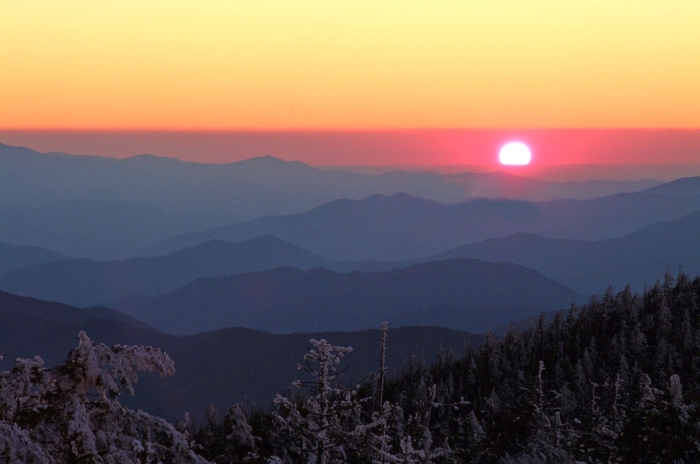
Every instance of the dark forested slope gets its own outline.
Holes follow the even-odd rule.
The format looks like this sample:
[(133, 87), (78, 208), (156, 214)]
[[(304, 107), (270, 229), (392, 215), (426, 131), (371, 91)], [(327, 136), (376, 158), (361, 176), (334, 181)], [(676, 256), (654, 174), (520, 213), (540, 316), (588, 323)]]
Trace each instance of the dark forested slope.
[[(611, 291), (583, 306), (558, 313), (552, 320), (542, 318), (527, 330), (510, 330), (501, 340), (491, 336), (479, 347), (470, 348), (463, 358), (444, 353), (434, 364), (413, 363), (383, 381), (378, 375), (352, 390), (337, 384), (324, 395), (318, 388), (321, 375), (307, 376), (308, 394), (293, 390), (277, 397), (273, 411), (255, 411), (247, 417), (260, 441), (246, 448), (262, 455), (283, 457), (283, 462), (303, 462), (314, 457), (320, 446), (330, 456), (344, 455), (343, 462), (526, 463), (687, 463), (700, 461), (700, 277), (692, 280), (681, 274), (676, 282), (670, 275), (643, 294), (633, 294), (628, 288), (616, 294)], [(215, 431), (242, 430), (231, 422), (232, 408), (221, 423), (211, 411), (195, 435), (204, 455), (216, 462), (229, 462), (241, 443), (234, 434), (225, 439)], [(320, 417), (327, 425), (328, 434), (314, 434), (313, 420)], [(387, 346), (391, 349), (391, 330)]]
[(521, 456), (521, 460), (544, 456), (551, 462), (696, 462), (700, 457), (700, 362), (700, 277), (692, 280), (681, 274), (677, 282), (668, 274), (663, 282), (652, 287), (643, 294), (633, 294), (627, 289), (615, 295), (610, 291), (580, 308), (561, 313), (547, 324), (543, 320), (529, 330), (509, 332), (503, 340), (489, 339), (483, 346), (459, 360), (413, 370), (391, 379), (387, 387), (387, 397), (401, 405), (407, 415), (421, 411), (420, 399), (426, 395), (425, 387), (436, 384), (440, 403), (457, 403), (462, 397), (471, 403), (464, 411), (440, 407), (433, 409), (431, 419), (435, 442), (447, 439), (465, 462), (492, 462), (497, 455)]

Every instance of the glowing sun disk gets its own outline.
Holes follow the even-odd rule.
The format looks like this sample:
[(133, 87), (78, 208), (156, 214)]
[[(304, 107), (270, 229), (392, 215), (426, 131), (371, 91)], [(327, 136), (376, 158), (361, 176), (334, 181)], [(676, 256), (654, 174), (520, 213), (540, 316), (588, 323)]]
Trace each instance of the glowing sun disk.
[(502, 147), (499, 153), (499, 160), (502, 165), (528, 165), (531, 160), (531, 153), (529, 148), (524, 144), (520, 142), (510, 142)]

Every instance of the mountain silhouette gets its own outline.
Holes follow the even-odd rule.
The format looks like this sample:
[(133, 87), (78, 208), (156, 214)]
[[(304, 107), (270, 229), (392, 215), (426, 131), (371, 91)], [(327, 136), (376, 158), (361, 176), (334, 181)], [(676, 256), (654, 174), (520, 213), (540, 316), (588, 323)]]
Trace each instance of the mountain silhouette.
[(264, 235), (272, 235), (335, 261), (383, 260), (387, 261), (406, 260), (433, 255), (462, 245), (521, 232), (533, 233), (553, 238), (599, 240), (623, 235), (658, 221), (676, 218), (697, 210), (700, 203), (700, 196), (658, 195), (646, 193), (628, 193), (587, 200), (561, 200), (537, 203), (502, 199), (476, 199), (456, 204), (445, 204), (401, 193), (390, 196), (376, 195), (360, 200), (337, 200), (303, 213), (293, 215), (269, 217), (227, 226), (186, 233), (166, 239), (144, 250), (142, 254), (153, 255), (165, 254), (214, 239), (232, 242), (241, 241)]
[(122, 159), (93, 156), (76, 156), (63, 153), (41, 153), (25, 148), (0, 144), (0, 205), (15, 203), (32, 206), (59, 200), (83, 197), (108, 201), (126, 201), (151, 205), (170, 213), (206, 213), (226, 217), (233, 222), (266, 216), (301, 212), (335, 199), (360, 198), (379, 193), (388, 195), (401, 192), (442, 202), (456, 202), (475, 197), (511, 197), (536, 201), (559, 198), (586, 198), (617, 193), (642, 190), (660, 182), (648, 179), (639, 181), (615, 181), (551, 182), (531, 179), (503, 172), (445, 175), (429, 172), (394, 171), (382, 174), (367, 174), (338, 169), (320, 169), (298, 161), (284, 161), (269, 155), (226, 164), (209, 164), (188, 162), (145, 154)]
[(428, 326), (447, 327), (458, 330), (464, 330), (468, 328), (470, 332), (479, 333), (485, 333), (489, 331), (496, 333), (502, 332), (513, 323), (528, 321), (536, 318), (545, 311), (540, 307), (521, 305), (517, 304), (501, 307), (477, 308), (441, 304), (401, 313), (392, 320), (395, 326)]
[(684, 178), (681, 178), (649, 188), (644, 190), (644, 193), (663, 195), (678, 195), (695, 196), (700, 195), (700, 177), (688, 177)]
[(69, 257), (43, 248), (30, 246), (19, 246), (0, 242), (0, 275), (15, 270), (36, 264), (70, 259)]
[(222, 277), (202, 278), (171, 293), (148, 297), (129, 297), (111, 302), (108, 306), (145, 322), (161, 330), (176, 334), (189, 334), (233, 326), (253, 328), (278, 333), (348, 330), (360, 330), (375, 327), (384, 320), (391, 321), (403, 313), (425, 309), (437, 305), (461, 306), (475, 308), (497, 308), (515, 305), (534, 307), (540, 310), (556, 310), (585, 300), (584, 296), (571, 290), (533, 270), (509, 263), (496, 263), (467, 259), (430, 262), (382, 272), (359, 272), (339, 273), (320, 268), (305, 271), (287, 268)]
[(620, 290), (630, 283), (637, 292), (653, 284), (665, 270), (674, 274), (681, 270), (692, 276), (700, 274), (700, 211), (679, 218), (653, 224), (626, 235), (606, 240), (592, 242), (579, 240), (566, 240), (546, 238), (537, 235), (522, 233), (459, 247), (426, 259), (444, 259), (465, 258), (482, 259), (494, 262), (507, 261), (535, 269), (582, 293), (602, 292), (608, 285)]
[(132, 202), (96, 200), (87, 198), (77, 198), (56, 201), (40, 206), (25, 206), (17, 204), (0, 206), (0, 241), (19, 245), (43, 247), (73, 257), (91, 257), (101, 259), (111, 259), (124, 257), (134, 250), (171, 235), (217, 224), (215, 220), (205, 215), (193, 214), (171, 214), (152, 206), (136, 204)]
[[(147, 155), (121, 159), (53, 153), (43, 154), (25, 148), (0, 145), (0, 241), (21, 245), (41, 246), (70, 256), (97, 259), (122, 259), (140, 255), (135, 250), (177, 234), (243, 222), (259, 218), (303, 213), (338, 199), (358, 200), (375, 194), (390, 195), (402, 193), (447, 204), (455, 204), (475, 197), (500, 198), (534, 201), (568, 198), (582, 199), (622, 192), (639, 191), (659, 183), (651, 180), (623, 181), (546, 182), (502, 172), (448, 174), (398, 171), (373, 175), (334, 169), (321, 169), (299, 162), (289, 162), (268, 156), (226, 164), (203, 164)], [(269, 231), (237, 238), (234, 242), (271, 234), (289, 242), (289, 238)], [(426, 249), (425, 254), (433, 254), (468, 242), (462, 241), (440, 249)], [(333, 259), (365, 259), (327, 255)], [(166, 249), (162, 254), (176, 251), (184, 246)], [(477, 237), (468, 241), (477, 241), (491, 236)], [(522, 230), (509, 229), (504, 235)], [(92, 208), (86, 201), (101, 206)], [(292, 242), (306, 248), (303, 243)], [(309, 249), (323, 255), (319, 250)]]
[(85, 259), (38, 264), (8, 273), (0, 277), (0, 288), (16, 294), (81, 306), (94, 305), (130, 295), (153, 295), (172, 291), (202, 277), (219, 276), (271, 269), (283, 266), (289, 266), (301, 269), (308, 269), (321, 266), (328, 267), (334, 265), (331, 261), (270, 236), (264, 236), (243, 242), (231, 243), (214, 240), (161, 257), (134, 258), (120, 261), (98, 261)]

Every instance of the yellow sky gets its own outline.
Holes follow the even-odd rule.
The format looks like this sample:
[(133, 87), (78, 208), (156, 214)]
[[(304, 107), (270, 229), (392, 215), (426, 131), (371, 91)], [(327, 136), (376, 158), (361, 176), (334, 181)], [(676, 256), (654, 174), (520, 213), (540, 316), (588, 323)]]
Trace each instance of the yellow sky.
[(486, 127), (700, 127), (700, 1), (591, 0), (371, 1), (326, 1), (58, 0), (0, 0), (0, 128), (168, 128), (191, 129), (326, 129)]

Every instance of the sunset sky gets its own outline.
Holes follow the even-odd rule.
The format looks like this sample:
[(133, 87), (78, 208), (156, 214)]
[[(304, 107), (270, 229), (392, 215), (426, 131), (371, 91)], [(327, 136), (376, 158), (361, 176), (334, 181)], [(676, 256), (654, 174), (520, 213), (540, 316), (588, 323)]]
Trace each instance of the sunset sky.
[(237, 130), (242, 131), (434, 129), (621, 128), (700, 128), (700, 1), (638, 0), (568, 2), (559, 0), (421, 1), (194, 1), (1, 0), (0, 11), (0, 130), (54, 129), (131, 130)]

